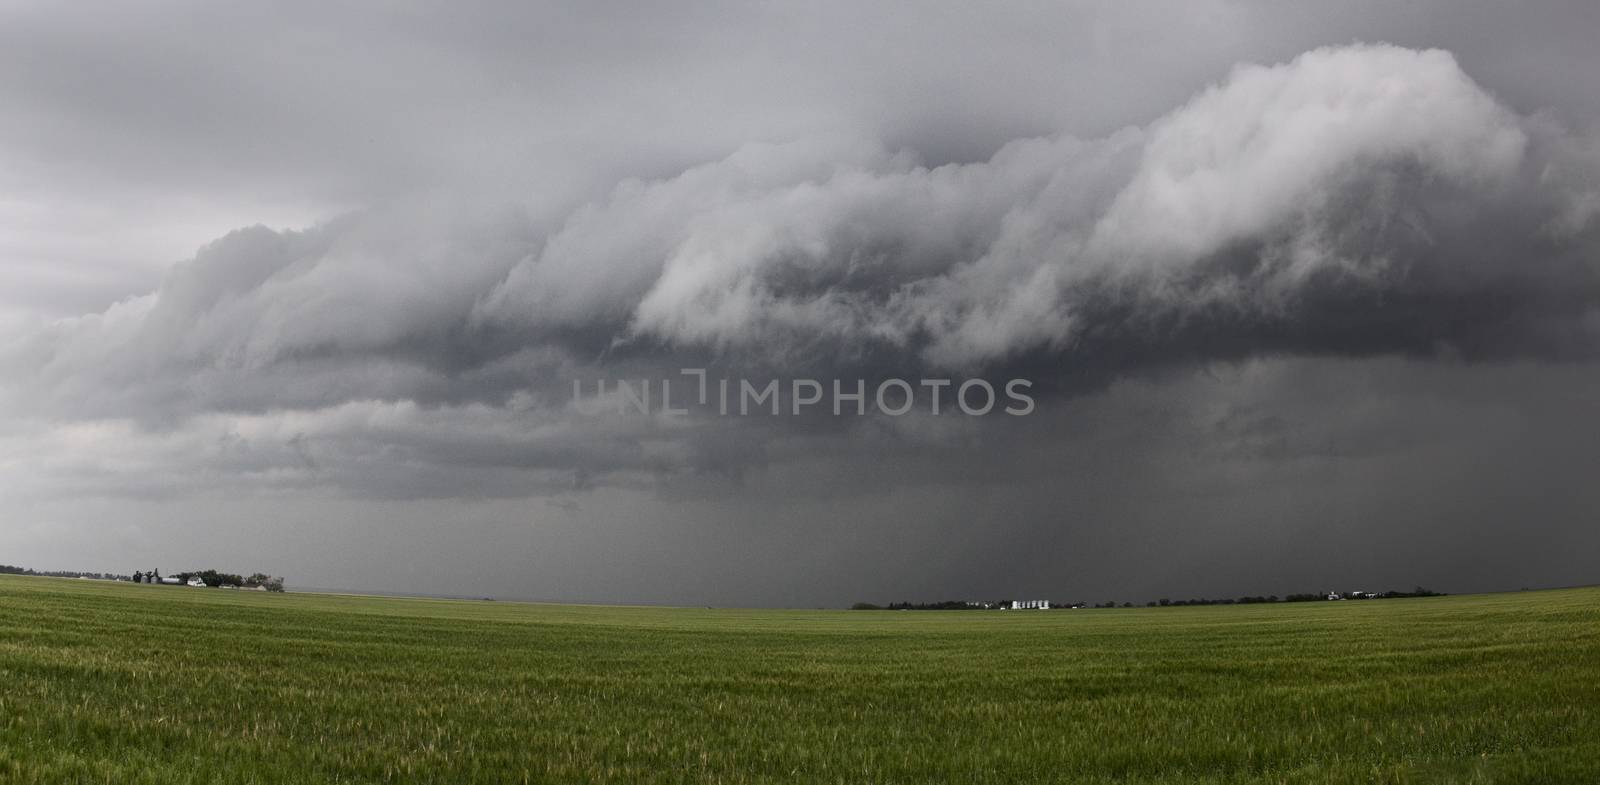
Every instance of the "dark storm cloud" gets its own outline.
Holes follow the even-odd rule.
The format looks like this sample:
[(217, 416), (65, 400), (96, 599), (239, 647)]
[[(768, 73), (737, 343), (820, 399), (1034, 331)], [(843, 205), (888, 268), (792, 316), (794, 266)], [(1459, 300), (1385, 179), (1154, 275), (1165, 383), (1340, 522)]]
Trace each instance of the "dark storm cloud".
[[(166, 25), (175, 12), (67, 18), (40, 9), (10, 13), (0, 31), (0, 186), (21, 197), (0, 206), (1, 281), (33, 282), (0, 291), (0, 462), (10, 503), (56, 510), (65, 500), (106, 496), (184, 507), (219, 495), (384, 508), (361, 526), (386, 526), (398, 499), (439, 514), (537, 495), (539, 515), (591, 520), (602, 534), (557, 537), (574, 554), (627, 550), (630, 536), (701, 566), (802, 551), (844, 582), (906, 537), (955, 538), (973, 562), (928, 546), (892, 573), (987, 592), (984, 575), (1046, 556), (995, 543), (968, 524), (998, 525), (1001, 536), (1113, 553), (1199, 498), (1197, 527), (1231, 543), (1251, 535), (1225, 522), (1235, 510), (1261, 530), (1292, 509), (1271, 487), (1307, 496), (1390, 478), (1374, 498), (1480, 476), (1449, 455), (1516, 451), (1515, 417), (1499, 412), (1481, 446), (1439, 436), (1470, 429), (1485, 407), (1360, 381), (1370, 374), (1448, 386), (1512, 376), (1581, 382), (1600, 339), (1600, 105), (1577, 75), (1597, 67), (1588, 6), (1527, 9), (1370, 5), (1360, 12), (1192, 2), (1159, 19), (1123, 3), (1012, 16), (966, 6), (919, 5), (914, 15), (842, 5), (797, 12), (740, 4), (719, 8), (373, 14), (336, 5), (285, 15), (189, 7), (190, 26)], [(569, 406), (573, 380), (674, 378), (686, 366), (733, 378), (1031, 377), (1042, 404), (1036, 417), (746, 418), (584, 415)], [(1588, 416), (1582, 401), (1548, 402), (1531, 468), (1555, 477), (1582, 460), (1555, 420)], [(209, 243), (159, 276), (69, 239), (87, 233), (139, 256), (198, 231)], [(759, 576), (712, 580), (701, 595), (644, 571), (637, 591), (697, 601)], [(863, 564), (781, 528), (806, 528), (863, 544)], [(1584, 500), (1546, 504), (1556, 540)], [(681, 550), (708, 531), (728, 540), (697, 559)], [(59, 273), (93, 256), (92, 291)], [(1333, 401), (1281, 379), (1295, 374), (1322, 379)], [(729, 532), (727, 521), (770, 517), (769, 530)], [(863, 517), (883, 520), (872, 533), (842, 530)], [(1205, 548), (1199, 533), (1158, 552)], [(769, 586), (759, 602), (789, 602)]]
[(0, 321), (11, 311), (56, 317), (80, 314), (152, 289), (166, 266), (231, 228), (248, 225), (301, 226), (343, 211), (439, 192), (453, 201), (511, 201), (558, 214), (599, 196), (623, 177), (665, 178), (751, 142), (840, 137), (879, 140), (889, 149), (916, 149), (929, 165), (986, 160), (1009, 140), (1059, 133), (1090, 139), (1161, 116), (1240, 62), (1281, 62), (1316, 46), (1360, 40), (1453, 50), (1477, 80), (1519, 112), (1547, 111), (1577, 129), (1600, 123), (1600, 102), (1585, 78), (1600, 69), (1600, 54), (1590, 43), (1598, 12), (1590, 3), (1388, 2), (1267, 4), (1205, 1), (1165, 4), (1079, 3), (998, 11), (965, 3), (783, 5), (731, 3), (638, 7), (473, 3), (377, 10), (360, 3), (279, 3), (267, 8), (179, 1), (150, 6), (9, 4), (0, 14), (0, 253)]
[(127, 416), (335, 405), (356, 399), (466, 401), (511, 394), (517, 381), (552, 394), (548, 380), (603, 366), (605, 356), (653, 358), (661, 369), (700, 360), (827, 378), (888, 365), (924, 375), (1024, 366), (1091, 384), (1160, 364), (1242, 358), (1258, 353), (1588, 357), (1595, 346), (1597, 177), (1591, 141), (1510, 111), (1470, 79), (1447, 52), (1355, 45), (1310, 52), (1285, 65), (1244, 67), (1150, 125), (1087, 141), (1064, 135), (1012, 141), (987, 161), (930, 168), (872, 142), (760, 144), (666, 179), (625, 181), (604, 198), (548, 222), (514, 210), (464, 215), (430, 205), (351, 216), (301, 233), (246, 228), (223, 238), (172, 271), (155, 294), (18, 339), (8, 353), (58, 405)]

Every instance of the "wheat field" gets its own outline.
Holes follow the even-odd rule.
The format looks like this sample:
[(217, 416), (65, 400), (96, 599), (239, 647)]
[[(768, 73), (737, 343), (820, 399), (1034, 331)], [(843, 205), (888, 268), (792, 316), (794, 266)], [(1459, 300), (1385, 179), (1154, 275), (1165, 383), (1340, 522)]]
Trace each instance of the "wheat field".
[(1243, 606), (1018, 612), (864, 612), (607, 607), (243, 592), (0, 575), (0, 783), (43, 783), (730, 783), (1597, 783), (1600, 772), (1600, 588), (1396, 600)]

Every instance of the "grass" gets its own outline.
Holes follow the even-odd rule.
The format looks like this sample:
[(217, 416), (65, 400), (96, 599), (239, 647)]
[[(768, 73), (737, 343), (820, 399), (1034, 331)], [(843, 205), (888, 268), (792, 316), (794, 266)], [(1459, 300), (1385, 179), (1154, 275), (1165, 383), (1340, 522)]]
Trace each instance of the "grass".
[(827, 612), (594, 607), (242, 592), (0, 576), (0, 783), (514, 783), (518, 782), (1119, 783), (1598, 783), (1600, 773), (1600, 588), (1402, 600), (1249, 606), (1034, 612)]

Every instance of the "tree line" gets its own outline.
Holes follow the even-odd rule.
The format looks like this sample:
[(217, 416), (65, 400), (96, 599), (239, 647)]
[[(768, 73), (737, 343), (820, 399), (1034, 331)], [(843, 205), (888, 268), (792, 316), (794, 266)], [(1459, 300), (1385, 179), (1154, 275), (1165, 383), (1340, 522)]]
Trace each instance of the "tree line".
[(976, 610), (991, 609), (996, 606), (989, 603), (978, 603), (952, 600), (943, 602), (923, 603), (897, 602), (882, 606), (863, 602), (854, 604), (851, 610)]
[[(1277, 595), (1252, 595), (1233, 598), (1208, 598), (1174, 599), (1164, 598), (1143, 603), (1147, 607), (1174, 607), (1344, 600), (1359, 600), (1443, 596), (1445, 594), (1418, 586), (1410, 591), (1366, 592), (1362, 591), (1289, 594), (1281, 598)], [(881, 605), (861, 601), (852, 605), (851, 610), (977, 610), (1010, 608), (1011, 600), (983, 602), (949, 600), (927, 603), (897, 602)], [(1051, 608), (1057, 609), (1137, 607), (1131, 602), (1106, 601), (1102, 603), (1064, 602), (1051, 601)]]
[(96, 572), (66, 571), (40, 571), (13, 565), (0, 564), (0, 574), (9, 574), (29, 576), (68, 578), (87, 578), (99, 580), (128, 580), (130, 576)]
[[(246, 588), (262, 588), (272, 592), (284, 592), (284, 578), (258, 572), (247, 576), (221, 572), (213, 569), (175, 573), (166, 577), (173, 578), (185, 583), (192, 578), (198, 577), (209, 587), (231, 586)], [(78, 571), (40, 571), (13, 565), (0, 564), (0, 574), (9, 574), (29, 576), (66, 578), (83, 578), (141, 583), (159, 583), (163, 577), (158, 569), (147, 571), (136, 571), (131, 575)]]

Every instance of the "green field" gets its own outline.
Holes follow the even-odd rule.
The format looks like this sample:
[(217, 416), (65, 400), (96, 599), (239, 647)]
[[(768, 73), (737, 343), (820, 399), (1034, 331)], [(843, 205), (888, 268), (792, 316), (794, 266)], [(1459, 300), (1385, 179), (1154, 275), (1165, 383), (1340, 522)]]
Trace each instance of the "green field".
[(826, 612), (595, 607), (243, 592), (0, 575), (0, 783), (191, 783), (519, 782), (1136, 783), (1600, 782), (1600, 588), (1400, 600), (1215, 607), (1034, 612)]

